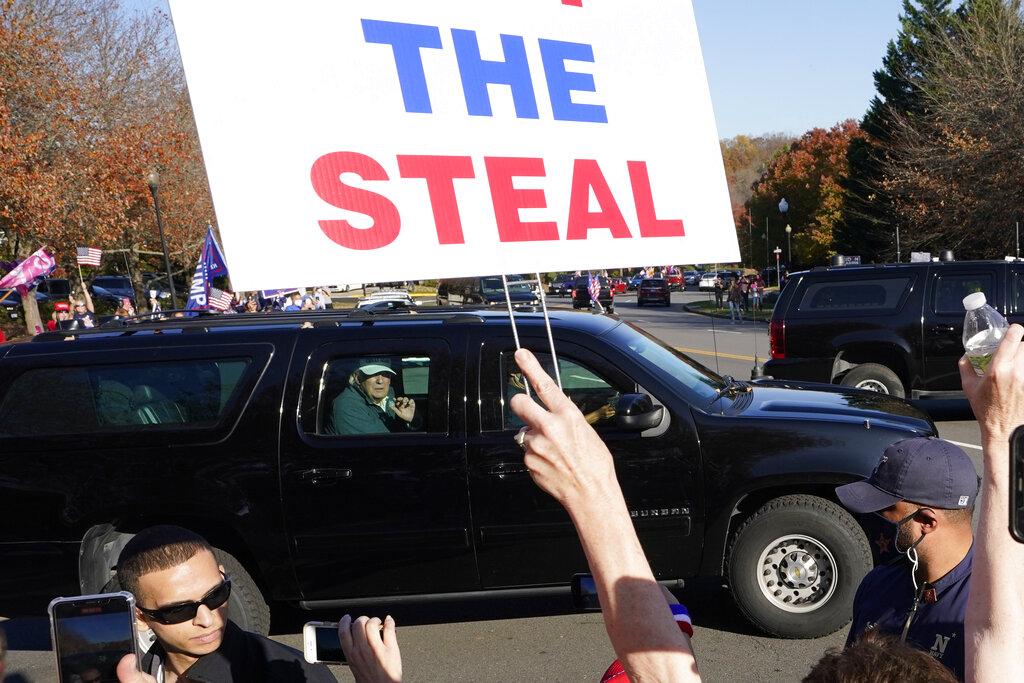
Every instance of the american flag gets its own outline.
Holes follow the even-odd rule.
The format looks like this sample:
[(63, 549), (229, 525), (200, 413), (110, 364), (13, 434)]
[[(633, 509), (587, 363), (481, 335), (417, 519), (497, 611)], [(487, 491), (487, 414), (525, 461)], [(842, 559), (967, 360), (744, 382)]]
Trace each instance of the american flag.
[(596, 302), (599, 301), (600, 292), (601, 286), (599, 278), (600, 277), (591, 275), (588, 285), (588, 289), (591, 300)]
[(216, 310), (225, 311), (231, 307), (233, 297), (232, 293), (221, 290), (215, 288), (211, 288), (208, 300), (210, 307)]
[(102, 250), (90, 247), (77, 247), (77, 261), (79, 265), (99, 266), (102, 254)]

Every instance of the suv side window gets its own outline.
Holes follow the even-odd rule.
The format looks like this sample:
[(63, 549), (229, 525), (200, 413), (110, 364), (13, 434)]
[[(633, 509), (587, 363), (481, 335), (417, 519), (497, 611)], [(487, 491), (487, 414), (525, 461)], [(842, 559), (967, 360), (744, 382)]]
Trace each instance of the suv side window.
[(910, 282), (910, 278), (887, 278), (887, 279), (828, 281), (813, 283), (807, 286), (797, 308), (800, 312), (840, 312), (868, 310), (875, 312), (896, 311)]
[(1012, 270), (1012, 281), (1010, 290), (1012, 294), (1010, 301), (1010, 306), (1006, 307), (1008, 311), (1016, 313), (1024, 313), (1024, 270)]
[(435, 371), (436, 362), (429, 353), (402, 353), (383, 355), (349, 355), (332, 357), (326, 360), (320, 380), (315, 425), (303, 425), (308, 434), (312, 427), (318, 435), (343, 437), (347, 436), (447, 431), (447, 406), (443, 405), (443, 391), (438, 390), (441, 372)]
[(46, 437), (79, 434), (142, 432), (161, 429), (178, 431), (211, 428), (221, 421), (249, 364), (249, 359), (228, 359), (224, 360), (191, 360), (149, 363), (30, 369), (15, 378), (0, 403), (0, 437)]
[(955, 274), (941, 274), (937, 276), (933, 299), (933, 312), (942, 315), (963, 315), (964, 311), (962, 299), (969, 294), (980, 291), (984, 292), (989, 302), (993, 302), (995, 291), (993, 274), (989, 273), (957, 273)]
[[(615, 404), (622, 393), (629, 393), (633, 388), (614, 386), (610, 380), (578, 361), (560, 354), (558, 360), (563, 390), (584, 414), (591, 425), (598, 429), (612, 425), (615, 412)], [(496, 385), (500, 387), (501, 395), (483, 395), (483, 431), (519, 430), (524, 425), (510, 408), (510, 400), (516, 393), (525, 393), (523, 377), (515, 362), (513, 351), (507, 351), (500, 354), (499, 363), (500, 380)], [(550, 377), (554, 377), (551, 354), (534, 353)], [(531, 396), (536, 400), (535, 395), (531, 390)]]

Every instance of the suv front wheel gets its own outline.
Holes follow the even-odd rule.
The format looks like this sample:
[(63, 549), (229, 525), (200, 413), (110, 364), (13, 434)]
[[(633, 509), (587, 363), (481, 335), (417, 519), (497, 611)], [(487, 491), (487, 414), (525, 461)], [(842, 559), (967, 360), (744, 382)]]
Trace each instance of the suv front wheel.
[(811, 495), (790, 495), (770, 501), (747, 520), (737, 532), (731, 545), (728, 561), (728, 577), (736, 604), (751, 623), (770, 634), (785, 638), (813, 638), (830, 634), (844, 626), (851, 619), (853, 598), (860, 581), (872, 567), (872, 555), (864, 532), (850, 515), (835, 503)]
[(855, 367), (845, 374), (841, 381), (842, 385), (886, 394), (901, 398), (905, 398), (905, 390), (902, 382), (895, 372), (883, 365), (871, 363), (865, 363)]

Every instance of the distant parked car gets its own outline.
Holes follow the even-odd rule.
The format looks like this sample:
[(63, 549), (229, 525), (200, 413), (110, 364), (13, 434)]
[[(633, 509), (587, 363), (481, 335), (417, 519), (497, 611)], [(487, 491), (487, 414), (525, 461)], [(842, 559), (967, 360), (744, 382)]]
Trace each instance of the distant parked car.
[(614, 278), (610, 280), (610, 284), (613, 294), (620, 294), (626, 292), (628, 287), (628, 283), (624, 280), (620, 278)]
[(629, 279), (627, 287), (630, 291), (636, 290), (639, 286), (642, 281), (647, 277), (646, 271), (642, 270), (635, 274)]
[[(589, 308), (593, 305), (589, 289), (590, 276), (584, 275), (576, 278), (574, 282), (573, 299), (573, 308), (578, 309)], [(610, 283), (607, 277), (602, 276), (598, 276), (600, 285), (598, 297), (598, 300), (608, 313), (614, 313), (614, 295), (610, 287)]]
[(708, 290), (706, 291), (714, 290), (714, 284), (716, 279), (719, 276), (717, 272), (712, 271), (704, 274), (701, 277), (698, 284), (698, 290)]
[(413, 299), (409, 293), (403, 290), (387, 290), (375, 292), (357, 302), (357, 308), (362, 308), (370, 306), (382, 301), (401, 301), (411, 308), (419, 304)]
[(671, 306), (671, 288), (667, 280), (662, 278), (649, 278), (642, 282), (638, 291), (637, 302), (638, 307), (648, 303), (659, 303), (665, 306)]
[[(46, 278), (41, 281), (36, 289), (36, 298), (38, 303), (44, 303), (69, 299), (71, 294), (70, 282), (66, 279), (58, 278)], [(19, 308), (22, 302), (20, 294), (15, 290), (10, 293), (0, 306), (11, 308)], [(0, 299), (10, 290), (0, 288)]]
[(697, 286), (703, 274), (701, 271), (684, 271), (684, 286)]
[(663, 278), (665, 279), (670, 289), (684, 289), (685, 285), (683, 273), (677, 269), (673, 268), (669, 273), (663, 274)]
[(379, 299), (374, 301), (361, 302), (357, 305), (358, 310), (375, 313), (396, 312), (410, 312), (415, 306), (402, 299)]
[(119, 303), (126, 298), (135, 303), (135, 293), (130, 278), (125, 276), (107, 275), (102, 275), (94, 278), (89, 286), (92, 296), (97, 299)]
[(547, 294), (553, 296), (566, 296), (571, 295), (574, 276), (570, 274), (558, 274), (548, 287)]

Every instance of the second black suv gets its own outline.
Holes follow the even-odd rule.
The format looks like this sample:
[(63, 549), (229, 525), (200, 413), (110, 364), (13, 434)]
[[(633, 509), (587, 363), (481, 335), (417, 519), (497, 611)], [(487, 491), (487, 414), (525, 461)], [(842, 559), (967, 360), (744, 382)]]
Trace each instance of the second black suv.
[(764, 370), (774, 378), (833, 383), (914, 398), (962, 396), (957, 360), (962, 356), (963, 296), (981, 290), (991, 305), (1013, 322), (1024, 322), (1024, 262), (990, 261), (953, 261), (875, 265), (822, 267), (791, 275), (775, 306), (770, 324), (771, 358)]
[[(208, 537), (233, 580), (230, 614), (244, 629), (267, 630), (270, 602), (316, 609), (397, 596), (561, 590), (588, 565), (570, 518), (557, 502), (532, 482), (513, 436), (522, 425), (509, 409), (509, 396), (520, 390), (509, 318), (505, 312), (457, 308), (377, 315), (363, 311), (310, 311), (113, 322), (90, 331), (45, 333), (26, 343), (0, 345), (0, 520), (0, 614), (13, 616), (26, 601), (41, 609), (52, 596), (116, 589), (111, 570), (123, 545), (140, 529), (161, 522), (187, 526)], [(883, 449), (900, 438), (936, 434), (932, 422), (902, 400), (862, 391), (793, 388), (774, 382), (746, 384), (717, 374), (615, 317), (550, 311), (564, 391), (592, 421), (611, 453), (639, 537), (658, 579), (726, 576), (738, 603), (752, 623), (787, 638), (817, 636), (839, 629), (849, 618), (855, 589), (873, 561), (864, 530), (835, 501), (834, 486), (869, 475)], [(349, 412), (376, 376), (388, 378), (384, 391), (416, 401), (411, 421), (389, 425)], [(543, 315), (517, 314), (520, 342), (552, 367)]]
[[(576, 277), (573, 283), (572, 298), (573, 309), (583, 309), (592, 307), (592, 296), (589, 288), (590, 276), (584, 275)], [(599, 287), (598, 302), (610, 313), (614, 313), (614, 298), (609, 279), (604, 276), (597, 276)]]

